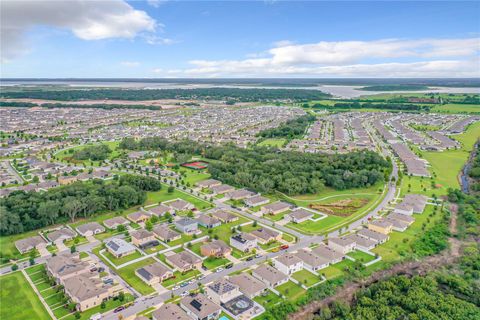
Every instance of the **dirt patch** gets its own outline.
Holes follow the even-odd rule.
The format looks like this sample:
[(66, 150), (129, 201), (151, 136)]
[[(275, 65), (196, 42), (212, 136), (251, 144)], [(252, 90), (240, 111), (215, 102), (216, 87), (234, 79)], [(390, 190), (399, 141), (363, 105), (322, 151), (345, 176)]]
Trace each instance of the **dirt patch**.
[(369, 198), (356, 198), (352, 199), (344, 199), (336, 201), (331, 203), (325, 204), (311, 204), (308, 206), (312, 209), (332, 215), (334, 215), (342, 217), (346, 217), (351, 215), (364, 206), (369, 202)]

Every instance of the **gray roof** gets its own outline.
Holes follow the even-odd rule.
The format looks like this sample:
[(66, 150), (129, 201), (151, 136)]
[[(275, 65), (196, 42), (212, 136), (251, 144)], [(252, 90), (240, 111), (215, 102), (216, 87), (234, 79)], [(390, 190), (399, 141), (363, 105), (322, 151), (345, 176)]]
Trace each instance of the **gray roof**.
[(181, 226), (186, 227), (184, 226), (196, 225), (199, 223), (194, 219), (186, 217), (187, 218), (182, 218), (178, 220), (175, 221), (175, 224)]
[(105, 228), (98, 223), (96, 222), (91, 222), (79, 226), (76, 228), (79, 233), (83, 235), (84, 234), (89, 231), (91, 231), (95, 233), (100, 232), (104, 232), (105, 230)]
[(76, 236), (76, 233), (70, 229), (68, 228), (61, 228), (57, 230), (49, 233), (48, 232), (47, 237), (50, 241), (54, 242), (58, 240), (66, 239), (70, 239)]
[(265, 284), (247, 273), (242, 273), (240, 274), (229, 277), (229, 281), (234, 284), (238, 286), (241, 292), (249, 296), (255, 295), (267, 288)]
[(159, 309), (155, 310), (152, 314), (154, 320), (191, 320), (191, 318), (187, 315), (185, 311), (180, 308), (177, 304), (169, 303), (170, 304), (165, 304), (160, 307)]
[(165, 266), (159, 262), (154, 263), (138, 269), (136, 271), (139, 275), (148, 281), (149, 281), (154, 277), (162, 277), (166, 274), (171, 273), (171, 270), (170, 270)]
[(264, 265), (266, 264), (260, 266), (253, 270), (253, 273), (257, 275), (261, 278), (266, 280), (270, 283), (272, 284), (288, 279), (288, 276), (282, 272), (268, 265)]
[(203, 319), (214, 313), (221, 311), (221, 307), (214, 303), (210, 300), (204, 295), (200, 293), (194, 296), (188, 296), (184, 297), (181, 301), (182, 306), (183, 306), (194, 314), (200, 319)]
[(24, 252), (32, 249), (36, 247), (40, 244), (46, 244), (46, 241), (40, 236), (35, 236), (23, 239), (22, 239), (15, 242), (15, 245), (19, 251)]
[(112, 238), (108, 240), (107, 239), (106, 246), (118, 255), (130, 252), (136, 250), (136, 247), (122, 239), (116, 238)]
[(224, 294), (238, 289), (238, 286), (222, 278), (208, 285), (208, 288), (219, 295), (223, 295)]
[(103, 221), (103, 224), (109, 228), (117, 227), (119, 225), (128, 225), (130, 222), (128, 220), (121, 216), (119, 216), (109, 219)]

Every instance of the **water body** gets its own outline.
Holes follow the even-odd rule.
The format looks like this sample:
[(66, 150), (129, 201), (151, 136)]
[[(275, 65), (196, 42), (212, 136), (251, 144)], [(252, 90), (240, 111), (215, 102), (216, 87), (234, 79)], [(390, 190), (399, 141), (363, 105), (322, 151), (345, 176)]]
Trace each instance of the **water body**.
[[(369, 84), (367, 80), (351, 80), (345, 79), (342, 81), (349, 84), (337, 84), (334, 82), (342, 82), (341, 80), (330, 80), (286, 79), (183, 79), (71, 79), (4, 79), (0, 81), (2, 86), (22, 86), (26, 87), (47, 86), (66, 86), (72, 88), (91, 88), (98, 87), (121, 88), (152, 89), (183, 89), (206, 88), (236, 88), (251, 89), (255, 88), (272, 89), (301, 89), (318, 90), (330, 94), (336, 98), (346, 99), (357, 98), (361, 96), (368, 95), (404, 93), (457, 93), (480, 94), (480, 87), (453, 87), (431, 86), (429, 90), (413, 91), (365, 91), (360, 89)], [(385, 84), (392, 83), (395, 79), (373, 79), (372, 82), (378, 84), (383, 80)], [(349, 85), (353, 81), (362, 81), (366, 83), (357, 85)], [(332, 81), (336, 84), (328, 84), (328, 81)]]

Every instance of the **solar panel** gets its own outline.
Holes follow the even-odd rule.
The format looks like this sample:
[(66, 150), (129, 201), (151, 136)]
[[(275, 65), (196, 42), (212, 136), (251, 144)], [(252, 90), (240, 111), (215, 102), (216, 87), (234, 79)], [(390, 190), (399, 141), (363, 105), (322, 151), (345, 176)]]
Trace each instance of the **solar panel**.
[(190, 303), (196, 310), (201, 311), (202, 304), (199, 301), (195, 299), (190, 302)]

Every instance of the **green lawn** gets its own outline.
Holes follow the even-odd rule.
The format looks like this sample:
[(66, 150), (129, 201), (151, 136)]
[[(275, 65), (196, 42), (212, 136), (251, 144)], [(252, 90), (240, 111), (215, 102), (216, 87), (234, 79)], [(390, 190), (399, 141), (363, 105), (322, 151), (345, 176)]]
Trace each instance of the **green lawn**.
[(229, 260), (225, 258), (220, 258), (210, 257), (204, 260), (203, 259), (203, 264), (207, 269), (212, 270), (230, 263), (230, 260)]
[(169, 288), (181, 283), (187, 280), (189, 280), (200, 275), (200, 271), (194, 269), (184, 273), (182, 273), (178, 271), (174, 272), (174, 274), (175, 278), (171, 278), (164, 281), (162, 284), (165, 288)]
[(208, 209), (213, 207), (213, 205), (207, 201), (194, 197), (188, 194), (175, 189), (172, 193), (168, 193), (168, 186), (162, 183), (162, 188), (160, 191), (152, 192), (147, 192), (147, 200), (145, 205), (153, 204), (179, 198), (191, 203), (198, 209), (201, 210)]
[[(125, 294), (125, 298), (124, 301), (117, 300), (111, 299), (106, 301), (105, 305), (106, 305), (104, 309), (101, 308), (101, 306), (97, 306), (93, 308), (87, 310), (81, 313), (80, 320), (85, 320), (90, 319), (91, 316), (97, 313), (104, 313), (113, 309), (117, 308), (117, 307), (128, 303), (134, 300), (134, 297), (130, 294)], [(61, 319), (64, 320), (75, 320), (77, 319), (74, 314), (73, 314)]]
[(108, 146), (113, 151), (109, 155), (108, 160), (112, 160), (120, 156), (121, 152), (117, 148), (120, 142), (116, 141), (106, 141), (99, 143), (94, 143), (84, 144), (67, 149), (57, 152), (54, 156), (60, 161), (69, 163), (80, 164), (88, 166), (100, 166), (100, 161), (80, 160), (70, 159), (75, 152), (85, 148), (85, 147), (90, 146), (104, 144)]
[(266, 294), (255, 297), (253, 300), (265, 307), (272, 307), (282, 301), (282, 298), (281, 298), (270, 290), (267, 290)]
[(20, 259), (29, 257), (28, 253), (24, 254), (20, 254), (20, 253), (15, 246), (15, 241), (34, 236), (38, 235), (38, 230), (33, 230), (35, 231), (30, 231), (25, 233), (6, 236), (0, 237), (0, 257), (8, 257), (14, 259)]
[(319, 276), (312, 273), (306, 270), (302, 270), (293, 274), (292, 277), (299, 282), (307, 287), (313, 286), (314, 285), (321, 281), (321, 279)]
[(428, 152), (420, 151), (421, 157), (426, 159), (432, 166), (428, 169), (434, 178), (410, 177), (404, 176), (401, 186), (401, 194), (412, 193), (424, 194), (430, 196), (435, 193), (438, 196), (447, 194), (448, 187), (457, 188), (461, 187), (458, 180), (458, 175), (467, 159), (476, 141), (480, 135), (480, 121), (469, 126), (467, 130), (462, 134), (451, 136), (462, 144), (461, 148), (457, 150), (446, 150), (442, 152)]
[(129, 255), (123, 257), (117, 258), (109, 252), (108, 251), (104, 251), (103, 254), (104, 255), (113, 263), (117, 266), (136, 259), (142, 257), (142, 255), (139, 251), (135, 251), (135, 252)]
[(183, 173), (185, 183), (189, 184), (192, 188), (197, 182), (208, 179), (212, 176), (209, 173), (204, 170), (195, 170), (181, 167), (183, 168), (179, 170), (179, 173)]
[(33, 320), (49, 320), (51, 318), (35, 293), (21, 272), (14, 272), (0, 277), (0, 319)]
[(307, 291), (303, 289), (303, 288), (296, 284), (290, 281), (288, 281), (288, 282), (281, 285), (275, 288), (275, 289), (287, 298), (287, 300), (291, 301), (295, 301), (302, 295)]
[(275, 147), (279, 148), (283, 146), (286, 141), (286, 139), (280, 139), (268, 138), (270, 139), (266, 139), (259, 143), (258, 142), (258, 146), (268, 146)]
[(348, 254), (348, 256), (360, 262), (365, 263), (375, 260), (375, 256), (373, 256), (359, 250), (356, 250)]
[(337, 277), (343, 274), (343, 271), (333, 265), (332, 265), (318, 271), (318, 272), (323, 275), (328, 279), (336, 278)]

